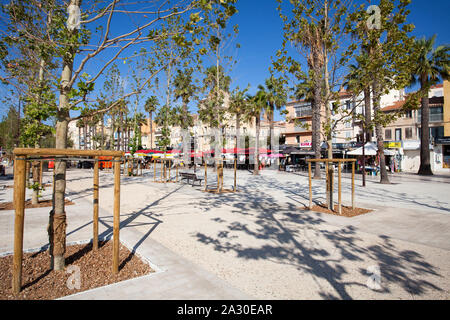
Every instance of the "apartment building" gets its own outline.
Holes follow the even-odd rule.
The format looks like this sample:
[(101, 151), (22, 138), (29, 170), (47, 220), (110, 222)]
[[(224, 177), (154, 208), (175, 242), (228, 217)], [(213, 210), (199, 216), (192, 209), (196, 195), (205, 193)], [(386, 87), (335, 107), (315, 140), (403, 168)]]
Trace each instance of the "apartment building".
[[(339, 112), (331, 113), (332, 121), (335, 126), (333, 132), (333, 143), (336, 149), (344, 150), (349, 146), (359, 142), (359, 138), (362, 132), (362, 126), (355, 115), (364, 115), (365, 106), (364, 105), (364, 97), (361, 93), (358, 97), (347, 91), (343, 90), (339, 93), (339, 99), (330, 101), (328, 106), (331, 110), (339, 102), (338, 108)], [(311, 103), (304, 100), (287, 102), (286, 109), (288, 113), (286, 117), (286, 128), (285, 130), (286, 144), (307, 149), (311, 148), (312, 134), (312, 107)], [(383, 95), (380, 102), (381, 107), (385, 107), (397, 101), (404, 99), (404, 90), (392, 90), (389, 94)], [(325, 111), (321, 110), (322, 122), (325, 120)]]
[[(431, 162), (432, 170), (437, 172), (446, 171), (450, 168), (450, 132), (446, 133), (445, 129), (450, 130), (450, 108), (449, 104), (450, 98), (450, 85), (447, 80), (443, 83), (432, 87), (429, 94), (430, 117), (429, 121), (430, 133), (430, 140)], [(400, 170), (407, 172), (418, 172), (420, 164), (421, 124), (421, 109), (406, 112), (394, 122), (388, 125), (384, 130), (385, 147), (397, 151), (397, 157), (400, 164)], [(383, 112), (389, 113), (398, 112), (403, 106), (406, 101), (402, 100), (395, 103), (382, 109)]]

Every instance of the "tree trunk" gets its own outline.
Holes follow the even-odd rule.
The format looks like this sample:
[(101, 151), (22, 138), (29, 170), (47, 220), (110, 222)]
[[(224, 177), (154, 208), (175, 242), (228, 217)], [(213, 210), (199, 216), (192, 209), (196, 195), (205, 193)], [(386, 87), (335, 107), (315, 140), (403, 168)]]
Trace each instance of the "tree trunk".
[[(313, 151), (314, 149), (316, 159), (321, 159), (321, 141), (320, 136), (321, 128), (320, 117), (321, 119), (320, 112), (320, 104), (318, 104), (315, 100), (313, 103), (313, 110), (312, 129)], [(321, 177), (320, 167), (320, 163), (315, 163), (314, 178), (315, 179), (320, 179)]]
[(260, 116), (259, 114), (256, 118), (256, 139), (255, 143), (254, 160), (254, 170), (253, 174), (255, 175), (259, 175), (259, 146), (260, 128)]
[[(376, 124), (376, 132), (378, 152), (381, 178), (380, 183), (383, 184), (390, 184), (388, 173), (386, 167), (384, 151), (384, 146), (383, 127), (379, 120)], [(377, 114), (381, 112), (380, 107), (380, 95), (379, 88), (377, 80), (374, 80), (373, 85), (373, 104), (374, 108), (375, 118), (377, 118)]]
[[(66, 175), (66, 161), (55, 161), (54, 176), (53, 209), (50, 213), (48, 233), (49, 233), (50, 253), (52, 260), (52, 268), (55, 270), (64, 270), (65, 264), (64, 258), (66, 243), (66, 224), (65, 201)], [(71, 89), (68, 85), (72, 77), (73, 67), (73, 63), (75, 56), (75, 51), (71, 49), (63, 60), (63, 65), (61, 77), (59, 104), (56, 116), (56, 149), (67, 149), (67, 140), (68, 124), (70, 119), (69, 108), (69, 99), (68, 95)], [(70, 4), (80, 6), (82, 0), (71, 0)], [(72, 33), (77, 33), (76, 28)]]
[(36, 188), (37, 185), (39, 185), (39, 171), (40, 163), (37, 161), (33, 161), (32, 166), (33, 185), (32, 202), (33, 205), (37, 205), (39, 202), (39, 189)]
[(365, 108), (364, 106), (365, 118), (365, 129), (363, 133), (364, 135), (365, 133), (365, 139), (363, 139), (367, 142), (371, 142), (372, 140), (372, 131), (369, 127), (371, 122), (372, 113), (371, 108), (370, 85), (364, 89), (364, 100)]
[(152, 114), (151, 112), (149, 113), (150, 119), (150, 149), (153, 149), (153, 127)]
[[(421, 138), (420, 161), (420, 166), (418, 174), (421, 175), (428, 176), (433, 175), (431, 167), (430, 150), (429, 148), (430, 144), (430, 132), (429, 125), (430, 113), (429, 104), (428, 91), (425, 96), (421, 100)], [(422, 91), (426, 86), (427, 76), (422, 74), (421, 81), (421, 85)]]

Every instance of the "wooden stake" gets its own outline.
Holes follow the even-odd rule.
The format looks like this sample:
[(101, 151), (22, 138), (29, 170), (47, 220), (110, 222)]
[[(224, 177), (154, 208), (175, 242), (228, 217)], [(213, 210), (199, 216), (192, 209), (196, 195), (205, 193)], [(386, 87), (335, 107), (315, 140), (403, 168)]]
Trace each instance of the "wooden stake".
[(113, 234), (113, 273), (118, 275), (119, 269), (119, 248), (120, 242), (119, 238), (120, 222), (120, 161), (120, 157), (116, 157), (114, 164), (114, 211)]
[(176, 166), (176, 181), (178, 184), (178, 163)]
[(98, 249), (98, 226), (99, 204), (99, 166), (98, 157), (95, 157), (94, 169), (93, 186), (93, 249), (96, 250)]
[(355, 195), (355, 162), (352, 162), (352, 208), (354, 211), (355, 207), (355, 203), (354, 199)]
[(14, 248), (13, 267), (12, 288), (14, 294), (18, 294), (21, 290), (22, 268), (23, 240), (24, 223), (25, 201), (26, 173), (26, 161), (15, 156), (14, 167), (14, 202), (15, 214), (14, 237)]
[(154, 182), (156, 182), (156, 160), (155, 158), (153, 162), (154, 170)]
[(311, 172), (311, 162), (308, 162), (308, 170), (309, 186), (309, 209), (312, 210), (312, 189)]
[(341, 193), (341, 165), (342, 164), (338, 163), (338, 212), (340, 216), (342, 214), (342, 210)]
[(40, 161), (40, 165), (39, 178), (39, 182), (42, 187), (43, 173), (43, 161)]
[(161, 170), (160, 177), (160, 181), (163, 182), (163, 159), (161, 159)]

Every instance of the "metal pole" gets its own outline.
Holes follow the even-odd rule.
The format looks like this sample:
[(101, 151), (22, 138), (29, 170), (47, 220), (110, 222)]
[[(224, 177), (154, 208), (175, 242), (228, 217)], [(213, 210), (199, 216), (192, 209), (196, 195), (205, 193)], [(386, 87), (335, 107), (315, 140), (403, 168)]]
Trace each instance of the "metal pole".
[(312, 188), (311, 171), (311, 162), (308, 162), (308, 170), (309, 186), (309, 209), (312, 210)]
[(99, 166), (98, 157), (95, 157), (96, 162), (94, 164), (93, 190), (93, 249), (96, 250), (98, 249), (98, 226), (99, 204)]
[(338, 212), (340, 216), (342, 214), (342, 210), (341, 193), (341, 163), (338, 162)]
[(118, 275), (119, 269), (119, 250), (120, 242), (119, 238), (120, 224), (120, 162), (120, 158), (116, 156), (114, 164), (114, 210), (113, 233), (113, 273)]

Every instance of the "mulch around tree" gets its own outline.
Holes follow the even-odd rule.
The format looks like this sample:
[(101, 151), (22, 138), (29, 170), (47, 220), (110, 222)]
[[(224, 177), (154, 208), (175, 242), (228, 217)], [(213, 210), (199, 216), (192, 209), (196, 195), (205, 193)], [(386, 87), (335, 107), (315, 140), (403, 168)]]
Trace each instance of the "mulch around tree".
[[(52, 184), (50, 184), (46, 183), (48, 184), (43, 184), (42, 187), (46, 188), (48, 187), (52, 187)], [(9, 185), (5, 186), (6, 189), (10, 189), (14, 188), (14, 185)]]
[[(112, 273), (112, 252), (113, 248), (112, 241), (99, 242), (99, 249), (94, 251), (91, 243), (83, 245), (75, 245), (66, 247), (66, 271), (57, 271), (51, 270), (51, 258), (48, 251), (24, 254), (22, 273), (22, 290), (17, 296), (13, 295), (11, 283), (12, 279), (12, 267), (13, 259), (12, 255), (0, 258), (0, 300), (51, 300), (95, 288), (146, 275), (153, 272), (149, 265), (121, 244), (119, 258), (119, 272), (117, 276)], [(80, 268), (80, 289), (73, 288), (74, 283), (67, 280), (75, 278), (71, 266), (76, 266)], [(68, 283), (73, 289), (69, 289)]]
[[(51, 207), (52, 207), (52, 200), (40, 200), (38, 204), (34, 205), (31, 202), (31, 200), (29, 200), (25, 202), (25, 208), (27, 209), (32, 208)], [(0, 203), (0, 210), (14, 210), (14, 207), (13, 202), (4, 202)], [(65, 201), (65, 205), (74, 205), (75, 203), (70, 201), (66, 199)]]
[(342, 212), (341, 216), (338, 212), (338, 205), (334, 206), (335, 211), (329, 210), (326, 205), (322, 204), (318, 205), (314, 205), (312, 209), (310, 210), (308, 206), (305, 206), (304, 209), (307, 210), (323, 213), (328, 214), (347, 217), (353, 217), (366, 214), (372, 212), (373, 210), (361, 208), (357, 208), (353, 209), (350, 207), (342, 205)]

